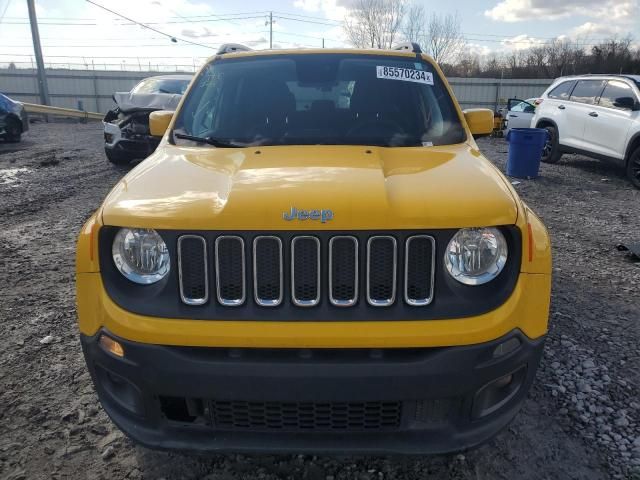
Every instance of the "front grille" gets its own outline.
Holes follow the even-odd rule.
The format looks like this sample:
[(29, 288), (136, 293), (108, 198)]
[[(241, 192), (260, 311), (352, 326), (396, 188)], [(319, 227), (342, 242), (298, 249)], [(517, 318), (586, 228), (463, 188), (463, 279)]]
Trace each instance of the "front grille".
[(178, 253), (179, 285), (181, 298), (184, 303), (190, 305), (201, 305), (207, 302), (209, 293), (208, 280), (208, 270), (207, 247), (205, 239), (203, 237), (195, 235), (183, 235), (178, 240)]
[(246, 274), (244, 241), (241, 237), (224, 235), (217, 238), (215, 244), (215, 261), (217, 292), (218, 301), (223, 305), (230, 306), (238, 306), (244, 303), (246, 295)]
[(424, 235), (410, 237), (406, 241), (405, 266), (405, 301), (409, 304), (415, 306), (420, 306), (427, 305), (432, 301), (433, 295), (434, 272), (431, 266), (435, 261), (435, 241), (432, 237)]
[(397, 275), (397, 243), (394, 237), (388, 236), (377, 236), (369, 238), (367, 249), (368, 282), (367, 283), (367, 301), (374, 306), (388, 306), (394, 303), (396, 295)]
[(210, 401), (210, 407), (213, 426), (218, 429), (245, 430), (308, 430), (353, 431), (390, 429), (399, 428), (402, 414), (402, 402), (269, 402), (221, 401)]
[(253, 260), (254, 276), (254, 297), (257, 304), (263, 306), (277, 306), (282, 302), (283, 296), (283, 261), (282, 242), (278, 237), (272, 236), (261, 236), (254, 239)]
[(357, 302), (358, 296), (358, 242), (356, 238), (351, 236), (337, 236), (330, 239), (329, 246), (329, 291), (331, 303), (337, 306), (352, 306)]
[[(210, 282), (218, 304), (224, 306), (240, 306), (247, 303), (247, 296), (259, 307), (277, 307), (286, 300), (297, 307), (313, 307), (325, 302), (336, 307), (353, 307), (359, 303), (376, 307), (389, 307), (401, 301), (410, 306), (420, 307), (429, 305), (433, 301), (436, 246), (434, 238), (428, 235), (415, 235), (402, 237), (399, 243), (393, 235), (337, 235), (321, 238), (311, 235), (275, 234), (254, 236), (222, 235), (208, 239), (198, 235), (181, 235), (178, 240), (178, 270), (180, 295), (183, 303), (194, 306), (203, 305), (209, 301)], [(209, 263), (207, 252), (213, 243), (213, 262)]]
[(309, 307), (318, 304), (320, 297), (320, 270), (321, 266), (320, 261), (320, 243), (317, 237), (310, 236), (300, 236), (294, 238), (291, 245), (291, 265), (292, 299), (295, 305)]

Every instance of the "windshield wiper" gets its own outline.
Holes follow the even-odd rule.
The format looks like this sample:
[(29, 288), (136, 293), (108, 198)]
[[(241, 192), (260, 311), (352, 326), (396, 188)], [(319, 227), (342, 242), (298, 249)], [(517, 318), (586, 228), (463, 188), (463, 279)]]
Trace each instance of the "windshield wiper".
[(205, 143), (219, 148), (243, 148), (243, 146), (230, 142), (223, 141), (209, 136), (207, 137), (202, 137), (185, 134), (179, 133), (174, 133), (174, 136), (178, 138), (183, 139), (189, 140), (201, 143)]

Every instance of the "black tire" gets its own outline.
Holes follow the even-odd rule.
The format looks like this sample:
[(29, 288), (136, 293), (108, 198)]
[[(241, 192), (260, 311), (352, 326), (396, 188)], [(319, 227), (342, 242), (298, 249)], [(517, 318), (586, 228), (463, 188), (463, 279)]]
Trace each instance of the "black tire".
[(637, 147), (631, 154), (628, 159), (627, 164), (626, 170), (627, 176), (630, 181), (634, 187), (640, 189), (640, 147)]
[(547, 131), (549, 135), (548, 139), (543, 148), (543, 153), (541, 159), (542, 162), (546, 163), (553, 164), (558, 162), (562, 156), (562, 152), (560, 150), (558, 133), (557, 129), (553, 126), (549, 125), (544, 127)]
[(21, 139), (22, 130), (22, 126), (19, 121), (14, 118), (10, 117), (6, 119), (5, 132), (5, 137), (8, 142), (18, 143)]
[(118, 151), (110, 149), (105, 148), (105, 153), (110, 163), (117, 165), (126, 165), (130, 163), (132, 159), (128, 154)]

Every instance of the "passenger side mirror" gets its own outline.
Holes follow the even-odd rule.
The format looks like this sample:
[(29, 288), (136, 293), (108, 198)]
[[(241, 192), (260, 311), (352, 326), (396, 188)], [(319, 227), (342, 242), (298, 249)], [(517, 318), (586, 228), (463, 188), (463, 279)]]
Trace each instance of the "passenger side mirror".
[(614, 107), (632, 110), (636, 110), (638, 107), (636, 100), (632, 97), (620, 97), (615, 99), (613, 103)]
[(149, 118), (149, 129), (152, 136), (162, 137), (166, 131), (169, 125), (174, 114), (174, 111), (168, 111), (163, 110), (159, 111), (155, 111), (150, 113)]
[(479, 137), (489, 135), (492, 133), (494, 126), (494, 113), (489, 109), (484, 109), (478, 108), (476, 109), (467, 109), (463, 111), (465, 119), (471, 133), (475, 137)]

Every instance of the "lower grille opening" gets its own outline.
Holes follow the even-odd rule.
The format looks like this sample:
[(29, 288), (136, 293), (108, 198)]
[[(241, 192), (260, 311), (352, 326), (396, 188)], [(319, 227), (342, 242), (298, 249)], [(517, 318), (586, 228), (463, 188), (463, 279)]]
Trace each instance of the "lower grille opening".
[(326, 431), (358, 431), (388, 429), (397, 429), (400, 425), (402, 413), (402, 402), (255, 402), (233, 401), (211, 401), (210, 404), (213, 426), (218, 429), (239, 430), (303, 430)]
[(197, 424), (205, 425), (210, 424), (208, 407), (207, 403), (199, 399), (195, 399), (178, 397), (159, 396), (161, 412), (169, 421), (182, 423)]

